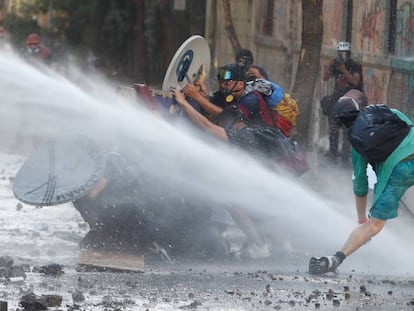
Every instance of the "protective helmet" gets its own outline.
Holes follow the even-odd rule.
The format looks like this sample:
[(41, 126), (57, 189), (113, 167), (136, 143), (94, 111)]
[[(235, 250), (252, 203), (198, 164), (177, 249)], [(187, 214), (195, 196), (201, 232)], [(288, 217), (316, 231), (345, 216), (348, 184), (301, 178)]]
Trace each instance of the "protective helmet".
[(359, 105), (357, 101), (353, 98), (343, 96), (337, 101), (332, 108), (331, 117), (340, 125), (344, 125), (345, 127), (349, 127), (352, 125), (360, 111)]
[(245, 81), (246, 79), (246, 68), (236, 63), (232, 63), (234, 64), (228, 64), (223, 66), (219, 68), (217, 78), (219, 80), (226, 80), (241, 81)]
[(351, 44), (348, 42), (342, 41), (337, 44), (337, 46), (336, 50), (339, 51), (343, 51), (350, 52), (351, 50)]
[(36, 44), (40, 43), (40, 37), (37, 33), (34, 33), (30, 34), (27, 38), (27, 44)]

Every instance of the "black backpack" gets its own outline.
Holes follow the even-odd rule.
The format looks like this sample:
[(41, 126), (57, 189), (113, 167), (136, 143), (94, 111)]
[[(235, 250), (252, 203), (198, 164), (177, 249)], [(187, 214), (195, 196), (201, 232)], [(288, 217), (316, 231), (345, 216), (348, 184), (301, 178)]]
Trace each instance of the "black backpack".
[(310, 169), (308, 163), (304, 154), (302, 153), (296, 140), (285, 136), (278, 128), (264, 127), (254, 127), (254, 137), (253, 141), (257, 143), (255, 148), (260, 148), (269, 158), (269, 159), (275, 163), (284, 167), (293, 174), (300, 177)]
[(411, 128), (408, 124), (399, 118), (388, 106), (380, 104), (381, 105), (372, 105), (365, 107), (358, 115), (354, 123), (350, 129), (348, 135), (351, 145), (370, 163), (376, 163), (384, 161), (398, 146), (407, 135)]

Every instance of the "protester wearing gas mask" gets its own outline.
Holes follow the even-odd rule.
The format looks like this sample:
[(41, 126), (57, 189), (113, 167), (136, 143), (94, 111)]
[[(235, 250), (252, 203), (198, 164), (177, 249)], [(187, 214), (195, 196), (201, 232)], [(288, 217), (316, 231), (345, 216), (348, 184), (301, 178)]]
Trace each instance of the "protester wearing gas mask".
[(206, 98), (199, 93), (194, 85), (190, 84), (184, 87), (183, 92), (186, 96), (193, 99), (198, 102), (209, 119), (213, 120), (218, 115), (227, 107), (230, 105), (234, 105), (238, 107), (240, 111), (244, 114), (245, 118), (258, 124), (265, 124), (261, 118), (260, 109), (260, 100), (259, 96), (262, 96), (257, 92), (246, 92), (246, 68), (236, 63), (225, 65), (219, 68), (218, 71), (217, 77), (219, 89), (215, 92), (211, 98)]
[(48, 47), (47, 47), (41, 42), (40, 37), (37, 33), (31, 33), (27, 38), (26, 42), (27, 46), (27, 56), (29, 60), (33, 60), (33, 59), (41, 62), (45, 64), (50, 64), (52, 59), (52, 55), (51, 52)]

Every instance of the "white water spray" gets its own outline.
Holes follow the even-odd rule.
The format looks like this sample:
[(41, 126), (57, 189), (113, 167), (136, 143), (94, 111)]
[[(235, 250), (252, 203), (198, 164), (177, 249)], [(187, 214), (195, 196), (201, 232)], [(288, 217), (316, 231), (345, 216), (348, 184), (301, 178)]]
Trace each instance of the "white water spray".
[[(278, 175), (266, 169), (251, 157), (224, 144), (210, 139), (204, 140), (185, 127), (175, 127), (133, 102), (119, 96), (110, 85), (85, 75), (75, 84), (45, 68), (43, 72), (27, 64), (10, 54), (0, 54), (0, 129), (3, 142), (8, 140), (16, 145), (21, 137), (55, 138), (69, 133), (82, 133), (102, 142), (116, 141), (128, 147), (133, 156), (140, 157), (148, 169), (165, 184), (180, 185), (183, 191), (201, 200), (207, 200), (217, 205), (230, 204), (244, 208), (253, 214), (261, 214), (274, 223), (274, 230), (283, 239), (294, 239), (293, 244), (311, 251), (311, 255), (330, 255), (339, 249), (354, 226), (356, 216), (341, 212), (344, 204), (348, 210), (353, 208), (352, 192), (348, 202), (329, 203), (304, 186), (303, 180)], [(395, 234), (387, 228), (372, 242), (350, 257), (342, 270), (351, 269), (357, 266), (366, 271), (381, 273), (413, 273), (412, 259), (414, 254), (412, 247), (413, 234)], [(338, 191), (342, 186), (335, 177), (332, 181), (332, 188)], [(303, 259), (303, 266), (297, 268), (303, 271), (307, 270), (308, 257)]]

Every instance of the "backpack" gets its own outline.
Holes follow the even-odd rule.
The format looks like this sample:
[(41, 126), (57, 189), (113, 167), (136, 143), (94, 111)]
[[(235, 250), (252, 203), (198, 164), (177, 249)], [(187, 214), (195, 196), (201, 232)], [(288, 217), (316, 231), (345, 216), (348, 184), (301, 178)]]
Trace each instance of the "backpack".
[(248, 137), (249, 143), (253, 149), (258, 149), (266, 155), (270, 161), (271, 166), (281, 166), (283, 167), (296, 176), (300, 176), (307, 172), (310, 169), (305, 156), (300, 149), (297, 141), (284, 135), (279, 129), (267, 127), (246, 127), (242, 130), (248, 131), (254, 135), (250, 136), (244, 132), (243, 134), (244, 138)]
[[(279, 128), (285, 136), (289, 136), (291, 128), (296, 124), (297, 118), (299, 115), (299, 109), (295, 99), (294, 99), (279, 86), (275, 83), (264, 79), (255, 79), (255, 80), (247, 82), (246, 87), (246, 93), (255, 92), (259, 93), (259, 98), (261, 99), (260, 110), (265, 124)], [(261, 102), (263, 98), (264, 103)]]
[(358, 153), (370, 163), (375, 163), (384, 161), (398, 146), (407, 135), (412, 127), (402, 120), (386, 105), (381, 104), (379, 105), (372, 105), (365, 107), (358, 115), (348, 133), (348, 135), (351, 145), (355, 148)]
[(295, 126), (296, 124), (297, 119), (300, 113), (299, 110), (296, 100), (287, 93), (286, 92), (284, 96), (282, 99), (272, 110), (286, 119), (293, 125), (291, 126)]
[(284, 145), (288, 154), (286, 157), (279, 159), (279, 162), (289, 169), (293, 173), (297, 176), (300, 176), (307, 172), (310, 168), (307, 161), (305, 156), (300, 149), (297, 141), (291, 138), (285, 137)]

